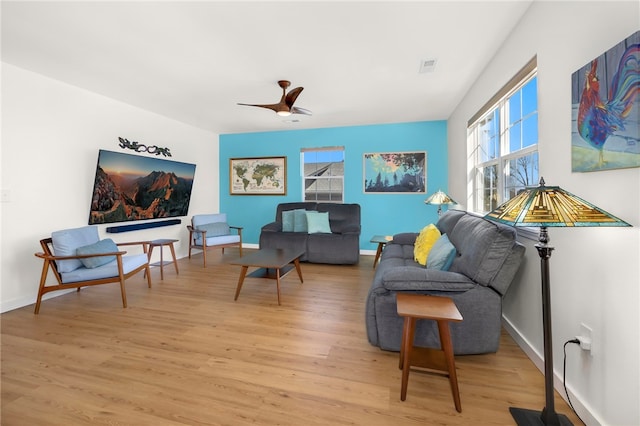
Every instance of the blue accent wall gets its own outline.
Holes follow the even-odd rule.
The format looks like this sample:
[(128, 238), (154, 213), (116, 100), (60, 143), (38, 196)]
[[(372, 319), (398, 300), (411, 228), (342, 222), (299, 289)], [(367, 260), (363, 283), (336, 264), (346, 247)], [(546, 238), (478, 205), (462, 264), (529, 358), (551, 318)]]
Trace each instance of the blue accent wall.
[[(447, 148), (447, 121), (430, 121), (393, 124), (239, 134), (227, 134), (219, 136), (220, 176), (220, 211), (228, 214), (230, 224), (243, 227), (243, 243), (258, 244), (261, 226), (274, 220), (277, 203), (302, 201), (302, 185), (300, 157), (301, 148), (345, 146), (345, 203), (357, 203), (361, 205), (362, 219), (362, 230), (360, 244), (361, 250), (374, 250), (377, 246), (368, 241), (375, 234), (390, 235), (402, 232), (417, 232), (426, 225), (437, 221), (437, 207), (424, 204), (426, 197), (439, 189), (447, 192), (448, 163)], [(365, 194), (363, 187), (363, 154), (379, 152), (404, 152), (409, 151), (427, 151), (427, 185), (426, 194)], [(229, 195), (229, 158), (287, 156), (287, 193), (283, 196), (262, 195), (258, 196)]]

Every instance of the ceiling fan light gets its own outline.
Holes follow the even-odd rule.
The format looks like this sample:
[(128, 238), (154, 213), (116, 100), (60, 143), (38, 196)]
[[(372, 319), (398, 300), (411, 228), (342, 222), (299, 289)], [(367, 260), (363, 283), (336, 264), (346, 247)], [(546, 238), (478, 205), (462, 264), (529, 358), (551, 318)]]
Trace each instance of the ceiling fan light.
[(281, 110), (276, 112), (277, 115), (285, 117), (291, 115), (291, 112), (287, 110)]

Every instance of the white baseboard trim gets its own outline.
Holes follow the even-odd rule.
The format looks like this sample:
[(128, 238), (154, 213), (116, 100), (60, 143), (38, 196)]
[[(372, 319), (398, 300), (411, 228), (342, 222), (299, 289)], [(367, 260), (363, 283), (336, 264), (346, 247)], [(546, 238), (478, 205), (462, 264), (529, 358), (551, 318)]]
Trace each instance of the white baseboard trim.
[[(526, 356), (532, 361), (538, 370), (544, 375), (544, 357), (534, 349), (530, 343), (508, 319), (503, 314), (502, 319), (503, 326), (507, 332), (521, 349), (525, 352)], [(583, 401), (582, 398), (573, 391), (571, 386), (568, 382), (567, 389), (571, 402), (579, 417), (589, 426), (601, 426), (604, 424)], [(554, 362), (554, 388), (568, 404), (569, 403), (564, 389), (562, 377), (562, 366), (556, 366)], [(535, 410), (542, 410), (543, 407), (520, 407)], [(558, 414), (565, 414), (560, 412)]]
[[(3, 300), (0, 305), (0, 313), (3, 313), (20, 308), (30, 305), (35, 305), (36, 301), (33, 296), (26, 296), (18, 298), (7, 301)], [(45, 294), (42, 298), (42, 302), (43, 302), (52, 298), (58, 297), (71, 292), (75, 292), (75, 289), (70, 289), (68, 290), (62, 290)]]

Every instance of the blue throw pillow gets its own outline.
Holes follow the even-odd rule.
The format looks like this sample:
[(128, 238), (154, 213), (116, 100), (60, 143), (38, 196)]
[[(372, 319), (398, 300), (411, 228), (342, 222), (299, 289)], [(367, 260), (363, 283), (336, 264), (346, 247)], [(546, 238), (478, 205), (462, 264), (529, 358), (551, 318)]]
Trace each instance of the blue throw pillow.
[(294, 227), (293, 232), (307, 232), (307, 226), (306, 209), (297, 209), (293, 210), (294, 214)]
[(450, 268), (456, 255), (456, 250), (452, 243), (449, 240), (447, 235), (443, 234), (434, 244), (427, 257), (426, 267), (432, 269), (438, 269), (446, 271)]
[(317, 233), (331, 233), (329, 221), (329, 213), (325, 212), (307, 211), (306, 215), (308, 230), (308, 234)]
[(230, 228), (226, 222), (215, 222), (213, 223), (204, 224), (196, 227), (199, 230), (206, 231), (207, 238), (211, 237), (229, 235), (230, 233)]
[(282, 231), (285, 232), (293, 232), (294, 230), (294, 218), (295, 218), (293, 209), (288, 211), (283, 211), (282, 214)]
[[(119, 251), (117, 246), (112, 239), (104, 239), (92, 244), (77, 248), (75, 253), (78, 255), (84, 255), (108, 253), (118, 252)], [(92, 257), (80, 259), (81, 263), (87, 268), (92, 269), (106, 264), (116, 260), (116, 256), (100, 256), (98, 257)]]

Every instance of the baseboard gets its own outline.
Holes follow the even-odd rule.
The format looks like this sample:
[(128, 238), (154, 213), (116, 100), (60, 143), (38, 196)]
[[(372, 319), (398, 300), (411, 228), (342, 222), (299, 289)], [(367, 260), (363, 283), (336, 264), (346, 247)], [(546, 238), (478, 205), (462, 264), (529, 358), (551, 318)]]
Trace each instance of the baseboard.
[[(36, 301), (32, 296), (27, 296), (9, 300), (3, 300), (0, 304), (0, 313), (3, 313), (20, 308), (31, 305), (35, 305)], [(71, 292), (75, 292), (75, 289), (70, 289), (66, 290), (62, 290), (45, 294), (42, 298), (43, 302), (52, 298), (58, 297)]]
[[(539, 371), (544, 375), (544, 357), (534, 349), (530, 343), (508, 319), (503, 314), (502, 321), (503, 327), (516, 343), (525, 353), (525, 354), (534, 364)], [(582, 420), (588, 425), (600, 426), (604, 423), (592, 413), (594, 412), (583, 402), (582, 398), (573, 391), (569, 380), (567, 386), (568, 393), (574, 408)], [(568, 404), (569, 403), (563, 386), (561, 365), (559, 370), (554, 362), (554, 388)], [(540, 410), (544, 407), (521, 407)], [(568, 352), (568, 362), (572, 361)]]

